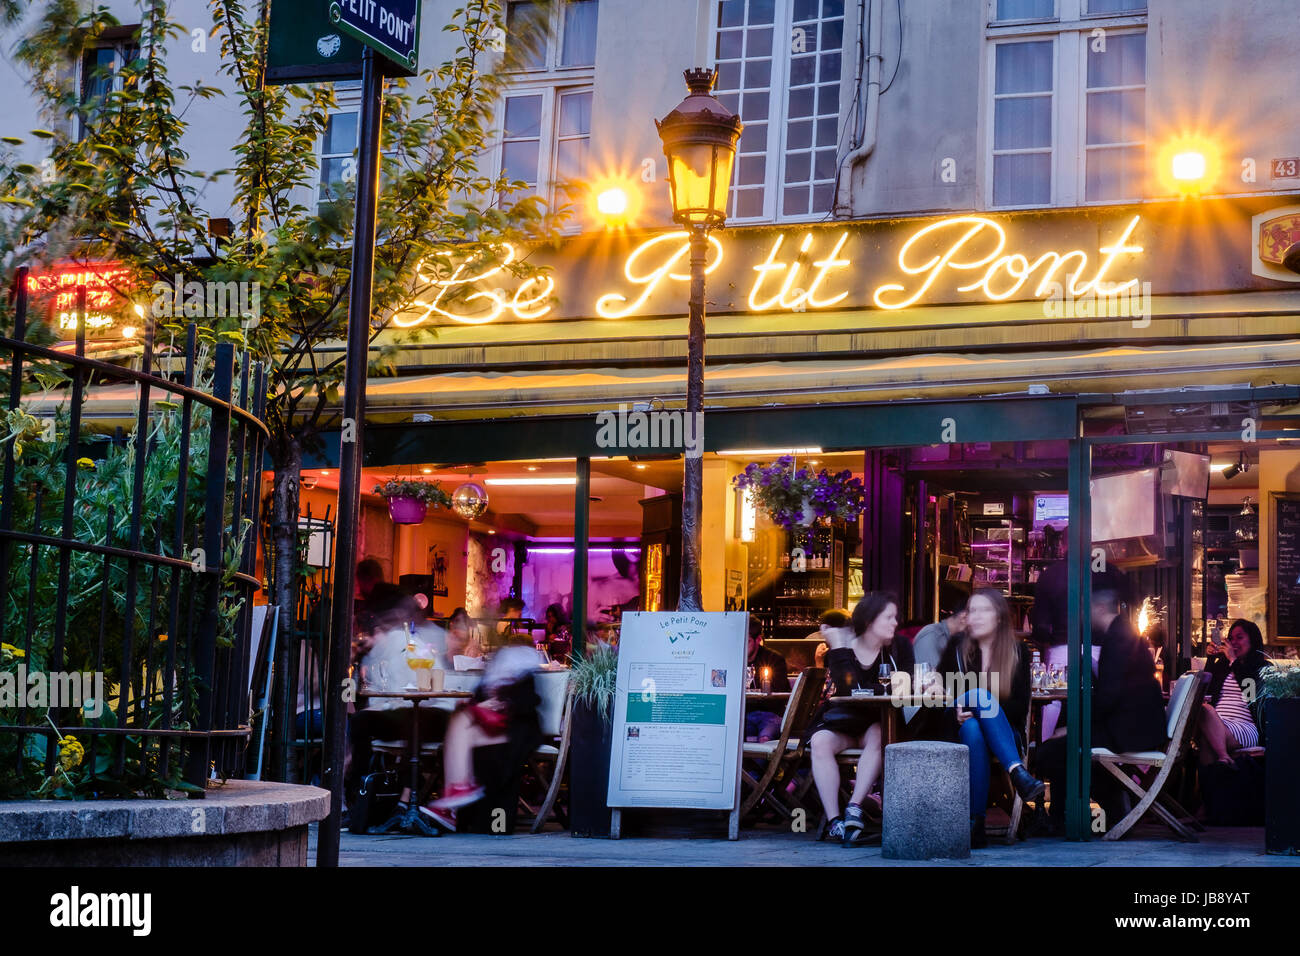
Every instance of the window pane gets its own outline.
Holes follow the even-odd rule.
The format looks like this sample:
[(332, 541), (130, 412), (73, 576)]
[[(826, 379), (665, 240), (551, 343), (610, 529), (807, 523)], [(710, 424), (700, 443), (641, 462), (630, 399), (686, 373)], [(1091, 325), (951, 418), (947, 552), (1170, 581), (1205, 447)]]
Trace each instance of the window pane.
[(549, 27), (547, 12), (543, 5), (532, 0), (523, 0), (508, 4), (506, 32), (512, 49), (509, 55), (514, 58), (513, 67), (522, 70), (545, 70)]
[(994, 182), (993, 201), (995, 205), (1045, 205), (1050, 202), (1051, 188), (1051, 153), (1002, 155), (994, 157)]
[(820, 78), (823, 82), (832, 80), (838, 82), (841, 75), (841, 54), (837, 53), (823, 53), (821, 57), (820, 68)]
[(823, 115), (838, 115), (839, 109), (839, 83), (821, 85), (818, 89), (818, 114)]
[(565, 94), (560, 97), (560, 110), (559, 133), (561, 137), (580, 135), (589, 135), (591, 130), (591, 118), (592, 92), (586, 92)]
[(540, 135), (540, 116), (543, 96), (539, 95), (508, 97), (506, 103), (504, 134), (505, 138), (536, 137)]
[(835, 174), (835, 150), (818, 150), (815, 156), (814, 178), (820, 180), (833, 179)]
[(771, 70), (771, 59), (761, 59), (759, 60), (749, 60), (745, 62), (744, 77), (745, 88), (750, 89), (770, 86)]
[(358, 132), (358, 114), (354, 112), (329, 113), (323, 137), (322, 154), (331, 154), (350, 153), (356, 149)]
[(743, 156), (739, 159), (736, 183), (740, 185), (763, 185), (765, 181), (766, 163), (766, 155), (760, 154), (752, 156)]
[(816, 78), (816, 56), (808, 56), (791, 59), (789, 85), (796, 86), (814, 83)]
[(567, 179), (580, 180), (586, 177), (589, 139), (584, 138), (561, 141), (557, 146), (557, 163), (556, 174), (559, 179)]
[(117, 67), (115, 50), (111, 48), (95, 48), (84, 53), (82, 64), (83, 69), (82, 84), (82, 103), (100, 99), (112, 90), (114, 72)]
[(1125, 142), (1139, 142), (1145, 139), (1144, 90), (1122, 92), (1088, 93), (1087, 98), (1087, 145)]
[(837, 142), (837, 131), (838, 119), (822, 119), (817, 124), (817, 146), (822, 147), (836, 146)]
[(768, 119), (770, 100), (769, 94), (765, 92), (759, 93), (748, 93), (744, 95), (740, 112), (743, 122), (759, 121)]
[(811, 154), (806, 152), (787, 154), (785, 165), (785, 181), (789, 183), (800, 182), (805, 182), (810, 179), (811, 165)]
[(748, 9), (749, 13), (748, 20), (749, 24), (772, 24), (774, 20), (774, 0), (749, 0)]
[(747, 46), (746, 51), (747, 55), (753, 57), (770, 56), (772, 52), (772, 36), (773, 32), (771, 27), (752, 28), (747, 31)]
[(786, 145), (787, 149), (801, 149), (809, 147), (812, 142), (812, 123), (808, 121), (789, 122), (787, 129), (787, 140)]
[(740, 218), (751, 218), (763, 216), (763, 205), (764, 191), (760, 189), (744, 189), (735, 191), (735, 217)]
[(1108, 14), (1134, 12), (1139, 12), (1147, 9), (1147, 0), (1086, 0), (1086, 12), (1090, 14)]
[(812, 192), (812, 200), (811, 213), (825, 213), (830, 211), (834, 193), (833, 183), (822, 183), (814, 186)]
[(1051, 18), (1055, 17), (1055, 0), (998, 0), (996, 16), (998, 20), (1035, 19)]
[(743, 31), (737, 30), (719, 31), (716, 52), (717, 60), (734, 59), (739, 59), (743, 52)]
[(814, 107), (814, 91), (812, 87), (790, 91), (788, 102), (788, 116), (793, 117), (808, 117), (813, 115)]
[(783, 189), (782, 214), (787, 216), (796, 215), (805, 215), (808, 211), (808, 202), (809, 190), (807, 186), (799, 186)]
[(1052, 124), (1051, 106), (1052, 96), (1036, 96), (999, 99), (995, 101), (994, 149), (1020, 149), (1051, 146)]
[(335, 200), (347, 191), (348, 184), (356, 178), (356, 159), (349, 156), (322, 159), (320, 167), (320, 188), (319, 195), (321, 200)]
[(1087, 154), (1086, 171), (1086, 197), (1088, 201), (1124, 200), (1141, 198), (1144, 193), (1143, 171), (1145, 154), (1143, 146), (1122, 148), (1089, 150)]
[(736, 62), (722, 63), (717, 65), (718, 75), (715, 90), (739, 90), (740, 84), (741, 63)]
[(843, 20), (834, 20), (823, 24), (818, 50), (823, 51), (841, 51), (843, 46)]
[(1052, 76), (1053, 58), (1051, 40), (1001, 44), (996, 47), (995, 93), (999, 94), (1052, 91), (1053, 87)]
[(596, 0), (568, 0), (564, 12), (564, 27), (561, 63), (565, 66), (577, 66), (594, 65), (595, 61), (598, 8)]
[(823, 18), (843, 17), (844, 13), (844, 5), (843, 0), (822, 0), (822, 14)]
[(767, 152), (767, 123), (761, 123), (746, 124), (742, 133), (739, 147), (741, 152), (752, 153)]
[(819, 14), (819, 4), (818, 0), (795, 0), (793, 11), (793, 19), (795, 22), (818, 19)]
[(1145, 57), (1146, 33), (1109, 35), (1106, 39), (1105, 52), (1093, 52), (1091, 43), (1088, 44), (1088, 88), (1110, 87), (1145, 84)]
[(745, 0), (725, 0), (720, 4), (719, 13), (719, 27), (736, 26), (744, 23)]
[(503, 146), (502, 173), (510, 179), (523, 181), (531, 186), (535, 186), (538, 178), (538, 157), (539, 145), (537, 141), (510, 142)]

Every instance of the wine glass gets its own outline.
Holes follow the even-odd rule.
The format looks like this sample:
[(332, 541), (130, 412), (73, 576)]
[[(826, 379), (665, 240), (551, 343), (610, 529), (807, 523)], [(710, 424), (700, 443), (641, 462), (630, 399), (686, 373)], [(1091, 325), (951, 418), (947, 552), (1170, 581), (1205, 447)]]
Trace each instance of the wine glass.
[(878, 669), (879, 680), (882, 686), (887, 692), (890, 686), (891, 676), (891, 669), (889, 663), (882, 654), (879, 664)]

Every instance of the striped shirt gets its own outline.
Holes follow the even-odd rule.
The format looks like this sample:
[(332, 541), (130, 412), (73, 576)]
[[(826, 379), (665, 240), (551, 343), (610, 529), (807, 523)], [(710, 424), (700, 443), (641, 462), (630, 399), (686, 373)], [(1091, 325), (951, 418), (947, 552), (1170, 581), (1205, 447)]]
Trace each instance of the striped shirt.
[(1235, 676), (1229, 673), (1225, 679), (1220, 698), (1215, 710), (1229, 732), (1241, 747), (1250, 747), (1258, 744), (1258, 731), (1250, 710), (1245, 701)]

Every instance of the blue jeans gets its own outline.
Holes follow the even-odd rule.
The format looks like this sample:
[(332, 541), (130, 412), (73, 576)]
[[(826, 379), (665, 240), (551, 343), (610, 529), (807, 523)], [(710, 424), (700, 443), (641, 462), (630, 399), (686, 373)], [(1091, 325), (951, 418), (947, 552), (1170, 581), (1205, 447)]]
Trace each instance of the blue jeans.
[(990, 783), (992, 759), (996, 758), (1003, 767), (1009, 769), (1015, 764), (1022, 762), (1009, 721), (993, 696), (981, 688), (969, 692), (958, 699), (957, 706), (971, 708), (973, 716), (960, 725), (959, 734), (961, 742), (968, 747), (970, 755), (970, 811), (972, 819), (985, 817)]

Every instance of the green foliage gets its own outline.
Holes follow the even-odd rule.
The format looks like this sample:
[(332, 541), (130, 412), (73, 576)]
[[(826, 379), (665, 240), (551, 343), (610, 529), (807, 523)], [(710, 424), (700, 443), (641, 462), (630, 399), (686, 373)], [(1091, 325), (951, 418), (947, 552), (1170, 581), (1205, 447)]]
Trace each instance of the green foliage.
[(435, 507), (450, 507), (452, 497), (440, 488), (441, 482), (433, 482), (395, 478), (374, 487), (373, 492), (386, 498), (401, 497), (417, 499)]
[(1270, 698), (1277, 699), (1300, 698), (1300, 662), (1288, 661), (1279, 661), (1260, 670), (1260, 699)]
[(570, 664), (569, 681), (576, 700), (602, 715), (605, 721), (612, 719), (612, 709), (617, 683), (617, 648), (600, 642), (594, 651), (578, 658), (571, 658)]

